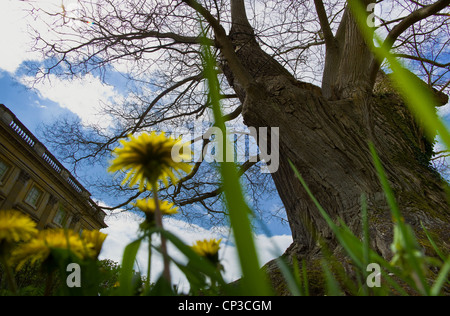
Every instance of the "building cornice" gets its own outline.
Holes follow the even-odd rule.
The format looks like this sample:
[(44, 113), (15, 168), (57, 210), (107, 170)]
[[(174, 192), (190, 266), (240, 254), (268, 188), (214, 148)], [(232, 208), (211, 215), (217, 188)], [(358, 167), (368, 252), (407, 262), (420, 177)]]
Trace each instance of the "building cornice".
[(51, 153), (21, 122), (5, 105), (0, 104), (0, 127), (2, 132), (13, 145), (18, 150), (24, 155), (30, 159), (41, 168), (45, 169), (47, 175), (61, 188), (69, 195), (73, 197), (82, 205), (87, 208), (81, 211), (98, 222), (101, 227), (108, 227), (104, 222), (104, 218), (106, 214), (91, 198), (90, 192), (83, 187), (78, 181)]

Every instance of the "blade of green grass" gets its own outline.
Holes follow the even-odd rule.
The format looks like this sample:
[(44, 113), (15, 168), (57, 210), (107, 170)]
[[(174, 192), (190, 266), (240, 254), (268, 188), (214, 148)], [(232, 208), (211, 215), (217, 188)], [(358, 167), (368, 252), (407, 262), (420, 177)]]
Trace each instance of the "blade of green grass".
[(369, 222), (368, 215), (368, 210), (367, 199), (364, 193), (361, 197), (361, 204), (362, 218), (363, 240), (363, 262), (366, 267), (369, 263), (370, 240)]
[(309, 287), (309, 283), (307, 270), (307, 266), (305, 261), (303, 258), (302, 263), (302, 273), (303, 279), (304, 291), (304, 295), (306, 296), (310, 296)]
[(318, 209), (320, 213), (334, 233), (340, 243), (346, 251), (356, 265), (361, 268), (364, 268), (361, 258), (363, 257), (354, 251), (358, 248), (352, 247), (356, 242), (356, 244), (360, 243), (359, 239), (355, 236), (348, 230), (344, 230), (337, 226), (328, 214), (323, 208), (312, 193), (303, 178), (298, 171), (294, 164), (289, 160), (292, 169), (306, 191), (307, 193)]
[[(369, 259), (370, 247), (370, 234), (369, 227), (368, 212), (367, 199), (364, 193), (361, 197), (362, 224), (363, 236), (363, 265), (367, 267), (370, 263)], [(363, 294), (367, 296), (369, 293), (367, 286), (364, 285), (362, 288), (363, 290)], [(363, 274), (366, 278), (367, 276), (367, 270), (363, 270)]]
[(444, 263), (446, 260), (446, 259), (444, 255), (440, 249), (439, 249), (426, 228), (425, 227), (423, 223), (421, 222), (422, 229), (423, 229), (429, 241), (436, 253), (441, 259)]
[[(341, 227), (337, 226), (322, 207), (312, 193), (304, 180), (299, 173), (296, 167), (289, 161), (291, 167), (310, 197), (312, 199), (329, 226), (332, 230), (341, 245), (356, 265), (360, 268), (365, 270), (368, 265), (364, 266), (364, 244), (346, 227), (345, 223), (341, 222)], [(407, 294), (396, 281), (391, 278), (388, 273), (399, 275), (399, 271), (390, 265), (391, 264), (381, 257), (375, 252), (369, 248), (368, 260), (372, 263), (377, 263), (389, 272), (387, 273), (382, 272), (384, 277), (391, 286), (403, 295), (407, 295)], [(415, 284), (410, 280), (405, 280), (406, 283), (412, 286)]]
[[(267, 282), (266, 277), (260, 268), (253, 236), (249, 215), (249, 208), (244, 198), (236, 166), (234, 162), (220, 162), (219, 168), (222, 178), (222, 184), (229, 213), (230, 223), (234, 234), (242, 271), (243, 277), (242, 283), (247, 295), (269, 295), (271, 292)], [(215, 124), (222, 132), (224, 142), (223, 146), (218, 146), (219, 153), (219, 157), (226, 157), (226, 152), (233, 150), (226, 135), (226, 128), (220, 104), (220, 85), (217, 76), (215, 59), (209, 47), (205, 42), (202, 47), (204, 75), (207, 80), (209, 99), (211, 103), (215, 120)], [(202, 26), (202, 32), (204, 36), (204, 30)]]
[[(283, 276), (290, 291), (293, 296), (304, 296), (303, 294), (300, 274), (297, 257), (293, 255), (292, 260), (292, 270), (289, 266), (285, 259), (282, 257), (277, 258), (275, 262), (279, 268)], [(260, 227), (267, 236), (272, 236), (271, 232), (265, 222), (260, 219), (256, 218)], [(273, 252), (277, 254), (283, 253), (281, 250), (274, 241), (270, 240)]]
[(443, 267), (441, 269), (437, 279), (432, 287), (431, 292), (431, 296), (436, 296), (440, 295), (441, 290), (445, 283), (448, 283), (448, 275), (450, 271), (450, 256), (445, 262)]
[(406, 230), (403, 218), (398, 207), (394, 194), (390, 186), (386, 176), (380, 159), (373, 144), (374, 143), (369, 143), (369, 146), (374, 163), (376, 169), (384, 192), (394, 220), (399, 226), (402, 232), (402, 234), (406, 235)]
[(373, 143), (369, 143), (369, 146), (374, 162), (383, 190), (385, 193), (395, 224), (398, 228), (397, 232), (394, 228), (394, 244), (397, 240), (404, 244), (404, 249), (408, 258), (408, 262), (412, 268), (418, 279), (417, 289), (426, 295), (430, 295), (430, 289), (425, 277), (422, 267), (414, 252), (417, 248), (418, 243), (417, 242), (411, 228), (404, 223), (404, 218), (402, 217), (393, 192), (390, 186), (380, 159), (374, 147)]
[(137, 254), (143, 238), (139, 238), (138, 240), (134, 241), (127, 246), (124, 251), (121, 270), (119, 280), (120, 285), (119, 292), (121, 296), (133, 296), (133, 269)]
[[(294, 270), (294, 274), (291, 270), (289, 266), (285, 261), (284, 258), (281, 257), (276, 259), (277, 266), (279, 267), (282, 274), (285, 280), (289, 290), (293, 296), (303, 296), (301, 285), (298, 279), (295, 274), (295, 265), (293, 262)], [(297, 265), (297, 269), (298, 271), (298, 267)]]
[(207, 277), (211, 280), (211, 284), (220, 285), (222, 291), (228, 295), (232, 295), (233, 293), (228, 291), (228, 287), (221, 274), (218, 268), (214, 266), (211, 262), (195, 253), (190, 246), (186, 245), (181, 239), (169, 232), (163, 229), (154, 229), (152, 233), (158, 232), (174, 245), (188, 260), (188, 265), (179, 262), (170, 256), (170, 260), (184, 273), (190, 284), (192, 293), (196, 294), (200, 291), (205, 289), (206, 283), (205, 277)]
[(187, 245), (175, 235), (163, 229), (154, 229), (154, 232), (158, 232), (162, 235), (174, 245), (184, 255), (188, 258), (190, 267), (195, 270), (204, 274), (209, 277), (214, 281), (218, 282), (220, 285), (225, 286), (225, 282), (216, 267), (215, 267), (206, 259), (200, 256), (193, 251), (191, 247)]
[(333, 275), (327, 261), (322, 259), (321, 264), (322, 262), (322, 267), (324, 274), (326, 282), (328, 296), (341, 296), (342, 292), (337, 281)]
[[(302, 278), (302, 271), (300, 271), (300, 268), (297, 257), (295, 255), (292, 259), (293, 271), (293, 276), (299, 289), (299, 291), (302, 295), (303, 296), (310, 296), (306, 294), (309, 291), (303, 291), (308, 288), (308, 287), (307, 283), (303, 288), (302, 283), (303, 285)], [(303, 258), (302, 263), (304, 263), (304, 259)], [(307, 276), (306, 278), (306, 283), (307, 281)]]

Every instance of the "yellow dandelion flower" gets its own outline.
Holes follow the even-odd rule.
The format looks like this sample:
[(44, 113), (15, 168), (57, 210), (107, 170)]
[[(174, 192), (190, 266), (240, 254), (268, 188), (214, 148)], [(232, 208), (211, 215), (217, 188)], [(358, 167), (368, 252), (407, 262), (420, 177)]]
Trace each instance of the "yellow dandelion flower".
[[(135, 201), (137, 202), (132, 204), (145, 213), (146, 221), (141, 224), (140, 228), (144, 231), (155, 226), (156, 222), (156, 207), (154, 199), (143, 199)], [(159, 207), (161, 216), (168, 215), (173, 215), (178, 213), (178, 209), (174, 204), (167, 201), (159, 201)]]
[[(147, 213), (151, 213), (154, 214), (156, 210), (156, 207), (154, 199), (141, 199), (132, 204), (137, 207), (142, 211), (147, 214)], [(174, 204), (167, 201), (159, 201), (159, 206), (161, 213), (161, 215), (173, 215), (178, 213), (178, 208)]]
[(7, 243), (23, 241), (28, 241), (38, 233), (38, 231), (36, 228), (36, 223), (28, 216), (24, 214), (19, 211), (13, 210), (2, 210), (0, 213), (0, 243), (5, 240)]
[(222, 239), (216, 240), (217, 239), (206, 240), (206, 239), (202, 241), (196, 241), (196, 242), (191, 248), (199, 255), (208, 259), (214, 263), (218, 263), (219, 262), (218, 257), (218, 252), (220, 248), (220, 243)]
[(154, 131), (151, 134), (143, 133), (139, 136), (129, 135), (129, 140), (121, 140), (122, 147), (117, 148), (112, 152), (116, 156), (107, 170), (112, 173), (121, 170), (128, 173), (122, 183), (123, 186), (127, 181), (130, 188), (139, 183), (139, 189), (141, 192), (145, 188), (150, 189), (156, 184), (158, 180), (162, 180), (167, 187), (169, 177), (174, 184), (179, 180), (176, 175), (181, 176), (181, 171), (188, 173), (192, 171), (192, 166), (184, 161), (190, 160), (192, 153), (187, 144), (182, 144), (180, 139), (174, 139), (170, 137), (166, 137), (164, 132), (158, 135)]
[(91, 246), (91, 249), (97, 258), (100, 253), (103, 245), (103, 244), (107, 236), (107, 234), (105, 234), (97, 230), (92, 230), (94, 231), (83, 231), (81, 238), (86, 242), (86, 244)]
[(75, 255), (81, 259), (84, 259), (88, 257), (94, 257), (94, 253), (92, 249), (94, 245), (81, 239), (80, 235), (71, 230), (57, 229), (50, 229), (48, 230), (40, 231), (37, 236), (37, 237), (22, 245), (13, 252), (12, 257), (13, 262), (17, 263), (17, 270), (20, 270), (23, 265), (28, 261), (29, 261), (33, 264), (37, 262), (44, 262), (50, 255), (52, 249), (57, 249), (70, 250)]

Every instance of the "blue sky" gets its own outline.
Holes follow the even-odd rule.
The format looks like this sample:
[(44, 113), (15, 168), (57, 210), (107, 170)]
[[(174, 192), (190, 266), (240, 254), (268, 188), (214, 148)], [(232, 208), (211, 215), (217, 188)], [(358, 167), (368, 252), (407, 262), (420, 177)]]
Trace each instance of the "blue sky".
[[(71, 116), (77, 116), (73, 112), (54, 101), (44, 97), (37, 91), (31, 89), (19, 82), (21, 78), (0, 69), (0, 102), (12, 110), (20, 121), (25, 124), (32, 133), (39, 135), (39, 126), (44, 123), (50, 123), (60, 115)], [(188, 224), (178, 219), (167, 219), (164, 223), (166, 229), (170, 230), (189, 244), (193, 244), (195, 240), (212, 238), (223, 239), (223, 245), (219, 253), (225, 268), (224, 277), (230, 281), (240, 278), (241, 274), (237, 264), (237, 253), (227, 227), (208, 227), (204, 225)], [(136, 213), (119, 213), (106, 217), (106, 223), (110, 226), (102, 231), (108, 235), (99, 259), (110, 259), (120, 263), (124, 247), (135, 238), (141, 218)], [(275, 220), (266, 224), (270, 231), (269, 236), (261, 231), (255, 234), (255, 239), (259, 252), (260, 262), (263, 264), (282, 254), (292, 242), (289, 228)], [(148, 247), (144, 244), (139, 252), (137, 257), (138, 267), (146, 267), (148, 255), (146, 251)], [(173, 280), (182, 287), (187, 283), (181, 272), (172, 266)], [(152, 279), (156, 279), (158, 276), (159, 266), (162, 270), (162, 260), (156, 254), (154, 258)], [(182, 262), (184, 257), (173, 247), (169, 246), (169, 250), (175, 258)], [(113, 202), (111, 198), (104, 196), (93, 196), (94, 200), (108, 201)], [(270, 203), (277, 203), (276, 198)], [(83, 179), (78, 180), (83, 184)]]
[[(22, 82), (23, 78), (20, 66), (14, 74), (12, 74), (0, 69), (0, 102), (12, 110), (20, 121), (45, 144), (45, 140), (42, 134), (41, 127), (45, 124), (50, 124), (60, 117), (70, 117), (88, 121), (92, 120), (96, 121), (100, 117), (94, 116), (93, 120), (88, 114), (77, 115), (76, 113), (84, 106), (77, 106), (80, 100), (63, 101), (65, 105), (58, 103), (63, 98), (71, 91), (76, 95), (80, 95), (86, 99), (86, 93), (91, 93), (95, 91), (94, 96), (90, 98), (95, 102), (95, 98), (102, 98), (114, 95), (111, 91), (119, 94), (117, 91), (122, 89), (120, 85), (125, 83), (120, 75), (110, 75), (111, 82), (102, 94), (99, 88), (103, 86), (98, 79), (94, 79), (96, 87), (95, 89), (86, 88), (80, 84), (82, 80), (74, 83), (72, 88), (69, 81), (63, 84), (61, 79), (55, 79), (59, 82), (32, 89)], [(92, 176), (93, 173), (103, 176), (109, 176), (102, 166), (97, 166), (93, 169), (83, 168), (77, 172), (80, 175), (78, 180), (86, 186), (86, 179), (83, 179), (83, 175), (87, 175)], [(281, 224), (279, 220), (273, 220), (268, 222), (268, 228), (272, 234), (290, 234), (289, 227), (285, 224)], [(105, 203), (110, 205), (119, 204), (121, 201), (109, 195), (98, 195), (93, 196), (94, 200), (100, 200)], [(267, 201), (266, 204), (269, 208), (276, 208), (280, 206), (280, 201), (278, 196), (266, 196)], [(198, 222), (198, 224), (209, 227), (207, 223)], [(71, 166), (66, 166), (69, 170)], [(55, 152), (52, 153), (57, 156)]]
[(14, 75), (0, 69), (0, 102), (10, 108), (21, 121), (35, 134), (40, 123), (49, 123), (57, 117), (63, 115), (74, 115), (70, 110), (62, 108), (59, 104), (51, 100), (40, 97), (37, 92), (29, 88), (18, 81)]
[[(0, 103), (4, 104), (13, 111), (18, 118), (26, 125), (28, 129), (36, 135), (39, 135), (38, 128), (43, 123), (50, 123), (60, 115), (73, 116), (77, 115), (53, 100), (42, 97), (39, 92), (35, 91), (20, 83), (14, 74), (0, 70)], [(200, 225), (187, 224), (181, 220), (169, 219), (164, 222), (165, 227), (183, 239), (186, 243), (191, 244), (196, 240), (207, 238), (223, 238), (223, 245), (220, 254), (223, 263), (226, 268), (225, 278), (230, 281), (240, 278), (241, 273), (237, 264), (237, 256), (232, 237), (228, 235), (229, 231), (226, 227), (217, 227), (213, 228)], [(135, 233), (142, 218), (133, 213), (119, 213), (106, 217), (106, 223), (110, 226), (102, 232), (108, 233), (100, 258), (110, 259), (120, 263), (124, 247), (136, 237)], [(259, 251), (261, 265), (282, 254), (292, 241), (288, 227), (280, 224), (277, 220), (272, 223), (267, 223), (271, 232), (270, 237), (262, 233), (255, 234), (255, 238)], [(148, 256), (146, 250), (148, 246), (144, 245), (138, 254), (137, 260), (139, 267), (146, 267)], [(173, 279), (182, 286), (186, 283), (185, 276), (172, 266)], [(155, 256), (153, 266), (153, 279), (158, 278), (158, 267), (162, 267), (161, 259)], [(174, 247), (169, 247), (174, 257), (181, 261), (183, 260), (182, 256)], [(113, 201), (109, 198), (104, 196), (93, 196), (94, 199)], [(79, 179), (82, 184), (83, 179)]]

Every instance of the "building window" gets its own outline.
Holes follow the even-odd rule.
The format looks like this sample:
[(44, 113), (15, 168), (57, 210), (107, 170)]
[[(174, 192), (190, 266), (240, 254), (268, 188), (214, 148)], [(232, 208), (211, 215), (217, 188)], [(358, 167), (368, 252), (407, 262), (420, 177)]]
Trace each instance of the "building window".
[(2, 160), (0, 158), (0, 184), (4, 181), (7, 175), (7, 174), (11, 167)]
[(28, 193), (25, 199), (25, 202), (35, 208), (37, 207), (43, 194), (43, 191), (36, 186), (35, 187), (34, 185)]
[(67, 212), (62, 206), (60, 206), (53, 220), (53, 222), (61, 226), (64, 226), (66, 220)]

